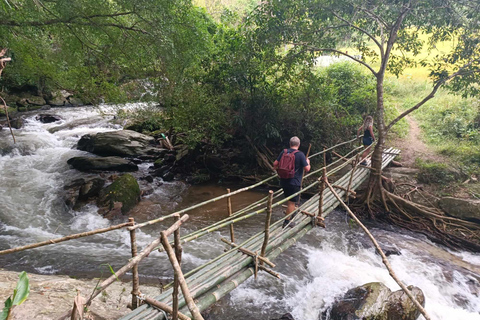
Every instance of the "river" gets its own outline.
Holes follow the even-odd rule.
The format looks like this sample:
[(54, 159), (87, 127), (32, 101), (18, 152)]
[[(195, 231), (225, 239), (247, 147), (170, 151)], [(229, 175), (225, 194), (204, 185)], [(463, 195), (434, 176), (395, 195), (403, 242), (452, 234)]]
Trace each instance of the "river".
[[(24, 128), (14, 131), (17, 141), (15, 146), (7, 129), (0, 132), (0, 250), (103, 227), (122, 221), (110, 221), (98, 215), (96, 206), (90, 205), (79, 211), (69, 210), (64, 203), (64, 186), (75, 179), (86, 175), (68, 167), (67, 159), (88, 154), (73, 147), (83, 134), (122, 129), (121, 125), (112, 123), (116, 108), (111, 106), (52, 109), (44, 112), (62, 117), (60, 122), (45, 124), (35, 120), (36, 113), (27, 114)], [(242, 319), (268, 319), (290, 311), (296, 320), (317, 320), (320, 313), (331, 305), (336, 296), (355, 286), (374, 281), (381, 281), (394, 291), (399, 289), (388, 273), (366, 237), (360, 230), (346, 221), (344, 212), (336, 211), (326, 219), (327, 229), (317, 228), (305, 236), (301, 241), (281, 255), (275, 262), (282, 279), (278, 280), (262, 273), (257, 280), (250, 279), (210, 309), (211, 319), (225, 320)], [(391, 263), (398, 276), (406, 283), (420, 287), (426, 296), (426, 309), (434, 319), (451, 320), (480, 320), (480, 254), (449, 251), (430, 242), (423, 236), (387, 226), (374, 225), (369, 227), (380, 242), (398, 248), (402, 255), (389, 256)], [(123, 229), (104, 234), (0, 257), (0, 268), (46, 274), (65, 274), (84, 277), (109, 276), (108, 263), (115, 269), (121, 266), (129, 259), (130, 249), (128, 232)], [(136, 222), (145, 221), (224, 193), (227, 186), (217, 185), (190, 186), (180, 181), (164, 182), (158, 177), (152, 184), (154, 193), (144, 198), (135, 211)], [(184, 269), (189, 270), (222, 253), (225, 246), (219, 239), (229, 233), (224, 229), (184, 245)], [(164, 253), (153, 252), (139, 267), (142, 283), (168, 283), (173, 275)], [(183, 233), (194, 231), (226, 216), (226, 203), (221, 201), (189, 213), (191, 217), (182, 229)], [(235, 224), (235, 232), (240, 241), (261, 230), (264, 217), (260, 216)], [(172, 223), (168, 221), (160, 225), (150, 226), (139, 231), (137, 237), (140, 249), (157, 237), (160, 229)], [(267, 190), (245, 192), (233, 198), (233, 208), (239, 208), (264, 196)], [(135, 174), (138, 178), (147, 175), (150, 164), (143, 163)], [(281, 219), (283, 212), (275, 211), (273, 219)], [(138, 108), (138, 104), (121, 106), (125, 109)], [(147, 182), (141, 181), (141, 187), (146, 187)]]

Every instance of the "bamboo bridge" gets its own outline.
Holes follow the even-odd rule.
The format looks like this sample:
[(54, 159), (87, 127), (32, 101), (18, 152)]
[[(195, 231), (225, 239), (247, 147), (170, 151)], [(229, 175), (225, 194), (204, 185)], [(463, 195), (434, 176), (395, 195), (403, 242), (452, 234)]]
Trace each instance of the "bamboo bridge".
[[(314, 177), (313, 182), (303, 187), (301, 191), (287, 198), (282, 198), (283, 190), (269, 191), (267, 196), (233, 213), (230, 198), (239, 193), (250, 190), (276, 178), (276, 174), (255, 184), (217, 197), (162, 217), (142, 223), (136, 224), (133, 218), (129, 218), (129, 222), (105, 228), (58, 238), (20, 247), (0, 251), (0, 255), (26, 250), (123, 228), (130, 232), (132, 258), (111, 276), (95, 287), (94, 293), (83, 304), (88, 307), (94, 298), (126, 272), (132, 270), (132, 312), (120, 320), (142, 320), (191, 319), (197, 320), (203, 319), (201, 312), (226, 295), (252, 276), (257, 277), (258, 272), (265, 272), (273, 277), (281, 278), (273, 269), (275, 265), (272, 261), (312, 229), (318, 226), (325, 227), (323, 219), (340, 204), (344, 204), (355, 191), (370, 175), (369, 159), (366, 166), (359, 165), (359, 160), (364, 148), (355, 146), (345, 155), (338, 154), (334, 149), (343, 146), (355, 144), (356, 138), (313, 154), (309, 158), (323, 155), (323, 166), (307, 174), (305, 178)], [(222, 228), (230, 228), (230, 239), (219, 239), (231, 247), (225, 253), (194, 269), (183, 274), (181, 267), (182, 245)], [(139, 263), (154, 250), (165, 251), (174, 270), (174, 281), (164, 287), (163, 293), (156, 297), (147, 297), (141, 294), (138, 272)], [(209, 226), (180, 237), (180, 226), (190, 218), (186, 212), (226, 198), (228, 217)], [(292, 227), (281, 228), (285, 217), (271, 223), (272, 211), (274, 207), (280, 207), (290, 199), (309, 190), (315, 192), (314, 196), (304, 202), (290, 214), (296, 224)], [(258, 233), (241, 243), (235, 244), (234, 223), (260, 214), (265, 214), (265, 227)], [(160, 222), (168, 219), (174, 219), (172, 226), (160, 232), (160, 236), (138, 253), (135, 233), (137, 229)], [(400, 152), (398, 149), (389, 148), (384, 151), (382, 158), (382, 168), (386, 167)], [(330, 151), (339, 158), (327, 166), (325, 154)], [(336, 173), (344, 173), (332, 185), (328, 180)], [(76, 298), (73, 310), (68, 312), (68, 316), (79, 309)], [(172, 241), (167, 238), (174, 234)]]

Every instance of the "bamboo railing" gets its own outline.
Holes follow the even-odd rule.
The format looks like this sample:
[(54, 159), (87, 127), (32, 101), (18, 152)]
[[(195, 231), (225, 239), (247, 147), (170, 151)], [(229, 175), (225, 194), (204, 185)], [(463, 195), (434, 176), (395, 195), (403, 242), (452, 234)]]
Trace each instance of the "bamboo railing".
[[(232, 192), (227, 188), (227, 193), (159, 218), (136, 224), (132, 217), (128, 222), (109, 227), (66, 236), (37, 243), (0, 251), (0, 255), (17, 252), (125, 228), (129, 231), (132, 257), (129, 262), (96, 287), (94, 292), (85, 305), (90, 305), (93, 299), (127, 271), (132, 269), (132, 309), (137, 308), (140, 300), (171, 314), (174, 319), (188, 319), (191, 314), (194, 319), (203, 319), (199, 312), (237, 286), (252, 274), (257, 275), (258, 269), (276, 277), (281, 276), (263, 265), (275, 266), (270, 260), (277, 256), (317, 224), (317, 220), (322, 218), (333, 210), (335, 199), (326, 193), (325, 182), (327, 178), (349, 165), (353, 167), (348, 177), (342, 177), (335, 185), (347, 191), (356, 188), (358, 182), (368, 176), (368, 170), (357, 170), (359, 154), (363, 151), (363, 147), (355, 147), (344, 156), (337, 154), (339, 159), (327, 165), (325, 155), (329, 151), (357, 140), (356, 138), (325, 149), (310, 156), (312, 158), (323, 154), (323, 167), (306, 174), (305, 179), (322, 171), (322, 178), (311, 183), (295, 194), (280, 200), (275, 200), (283, 194), (282, 190), (272, 191), (265, 197), (235, 212), (232, 212), (231, 197), (245, 191), (251, 190), (277, 177), (275, 174), (259, 182)], [(208, 263), (184, 274), (181, 269), (181, 245), (225, 227), (230, 227), (230, 241), (223, 239), (232, 248)], [(143, 296), (139, 288), (138, 264), (154, 250), (166, 251), (174, 271), (174, 282), (165, 286), (166, 292), (155, 299)], [(227, 218), (181, 237), (180, 232), (180, 225), (188, 219), (186, 212), (215, 202), (227, 198)], [(321, 182), (321, 191), (318, 198), (314, 196), (289, 215), (292, 216), (298, 212), (302, 213), (299, 225), (284, 231), (281, 227), (283, 219), (271, 224), (271, 217), (273, 208), (280, 206), (292, 198), (305, 192), (318, 185)], [(233, 224), (266, 212), (265, 229), (239, 245), (235, 243)], [(138, 253), (136, 242), (136, 229), (156, 224), (170, 218), (175, 218), (175, 223), (169, 228), (161, 232), (160, 236)], [(389, 149), (383, 155), (392, 158), (398, 153)], [(173, 249), (167, 236), (174, 233)], [(183, 296), (179, 299), (178, 287), (182, 288)], [(224, 282), (231, 277), (236, 277), (239, 279)], [(349, 191), (342, 194), (342, 190), (338, 193), (348, 197)], [(253, 262), (254, 268), (249, 267)], [(215, 287), (215, 291), (209, 292)]]

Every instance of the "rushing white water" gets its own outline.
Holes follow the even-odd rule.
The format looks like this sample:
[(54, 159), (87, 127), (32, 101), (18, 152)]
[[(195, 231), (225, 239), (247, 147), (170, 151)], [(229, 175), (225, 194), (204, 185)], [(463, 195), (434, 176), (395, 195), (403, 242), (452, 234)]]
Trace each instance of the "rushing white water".
[[(0, 132), (0, 250), (103, 227), (116, 223), (103, 218), (97, 214), (97, 207), (91, 203), (78, 212), (68, 209), (64, 203), (64, 186), (73, 180), (87, 175), (70, 168), (67, 164), (68, 158), (88, 154), (73, 147), (83, 134), (121, 129), (121, 125), (112, 123), (114, 107), (102, 106), (98, 108), (76, 108), (54, 109), (44, 112), (59, 115), (63, 121), (47, 124), (37, 122), (33, 113), (27, 116), (24, 128), (14, 131), (18, 143), (14, 145), (7, 129)], [(375, 281), (382, 282), (394, 291), (399, 289), (396, 283), (390, 278), (379, 257), (364, 235), (359, 230), (348, 225), (339, 211), (327, 218), (327, 229), (316, 229), (303, 238), (297, 245), (284, 252), (277, 261), (276, 271), (282, 275), (282, 281), (263, 274), (255, 282), (252, 278), (210, 309), (211, 319), (268, 319), (290, 311), (296, 320), (317, 320), (336, 298), (352, 287)], [(392, 245), (401, 250), (401, 255), (389, 257), (398, 276), (406, 283), (421, 287), (426, 297), (426, 308), (433, 319), (452, 320), (480, 320), (480, 286), (479, 282), (480, 255), (463, 252), (450, 252), (431, 243), (422, 236), (397, 230), (371, 229), (381, 243)], [(128, 261), (130, 249), (128, 233), (124, 229), (108, 233), (0, 257), (0, 267), (46, 274), (96, 275), (100, 272), (109, 273), (103, 264), (109, 264), (116, 268)], [(213, 196), (224, 189), (216, 187), (190, 187), (180, 182), (163, 183), (156, 179), (152, 185), (155, 191), (141, 202), (136, 217), (137, 221), (150, 219)], [(224, 247), (219, 239), (225, 230), (185, 244), (185, 270), (191, 269), (222, 253)], [(144, 281), (156, 283), (172, 276), (164, 254), (155, 252), (139, 266)], [(224, 214), (223, 202), (210, 207), (192, 212), (191, 217), (182, 232), (187, 232), (212, 223)], [(236, 235), (243, 239), (261, 229), (263, 217), (256, 217), (251, 221), (235, 224)], [(142, 229), (136, 235), (141, 249), (158, 235), (158, 225)], [(242, 200), (246, 203), (259, 198), (258, 194), (246, 192)], [(141, 164), (137, 177), (147, 175), (149, 164)], [(125, 105), (123, 109), (138, 108), (138, 105)], [(282, 212), (275, 212), (275, 219), (281, 219)]]

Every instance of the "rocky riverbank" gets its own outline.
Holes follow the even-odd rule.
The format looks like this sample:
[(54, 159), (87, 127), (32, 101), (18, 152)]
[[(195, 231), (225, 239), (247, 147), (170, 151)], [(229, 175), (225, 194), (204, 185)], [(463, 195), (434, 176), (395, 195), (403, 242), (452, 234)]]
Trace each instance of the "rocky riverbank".
[[(47, 275), (39, 275), (29, 273), (28, 276), (30, 284), (30, 293), (28, 299), (22, 304), (14, 308), (12, 320), (44, 320), (61, 319), (73, 306), (75, 297), (79, 294), (87, 299), (99, 281), (96, 279), (75, 279), (67, 276)], [(117, 319), (131, 311), (127, 306), (131, 301), (131, 284), (117, 281), (110, 286), (101, 296), (93, 301), (88, 319), (95, 320), (112, 320)], [(13, 294), (18, 278), (19, 272), (7, 271), (0, 268), (0, 297), (3, 301)], [(160, 294), (160, 286), (141, 285), (142, 293), (152, 297)]]

